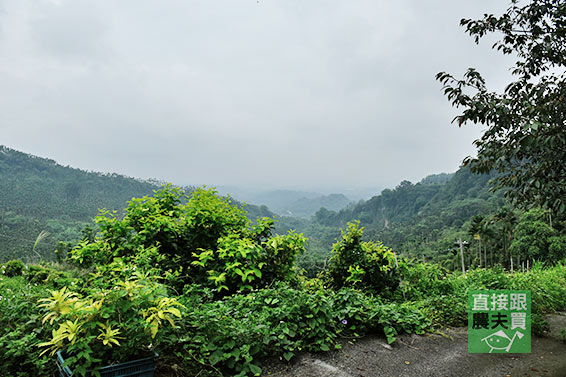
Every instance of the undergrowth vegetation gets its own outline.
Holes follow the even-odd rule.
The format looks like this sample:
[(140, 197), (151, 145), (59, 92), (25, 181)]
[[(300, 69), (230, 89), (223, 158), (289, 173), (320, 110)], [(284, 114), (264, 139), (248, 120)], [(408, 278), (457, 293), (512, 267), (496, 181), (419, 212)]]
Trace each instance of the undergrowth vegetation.
[(300, 351), (320, 352), (340, 349), (340, 338), (355, 339), (370, 333), (383, 334), (391, 344), (402, 333), (421, 334), (435, 327), (466, 324), (467, 291), (471, 289), (531, 289), (534, 330), (545, 331), (544, 313), (566, 309), (566, 266), (564, 262), (551, 266), (536, 264), (527, 272), (508, 273), (501, 268), (469, 270), (465, 276), (451, 273), (436, 265), (397, 259), (393, 251), (378, 243), (362, 241), (363, 229), (356, 223), (350, 224), (334, 245), (327, 270), (315, 278), (305, 278), (294, 262), (304, 251), (307, 240), (299, 233), (272, 236), (273, 221), (266, 218), (250, 223), (243, 211), (211, 190), (199, 188), (186, 198), (179, 189), (165, 187), (154, 196), (132, 200), (121, 219), (108, 211), (95, 218), (99, 228), (97, 237), (80, 241), (61, 264), (26, 265), (18, 261), (10, 261), (0, 268), (0, 376), (51, 376), (55, 371), (54, 353), (61, 350), (67, 355), (68, 365), (79, 376), (105, 365), (134, 359), (156, 352), (160, 354), (159, 369), (168, 375), (183, 376), (260, 375), (263, 359), (276, 356), (289, 361)]

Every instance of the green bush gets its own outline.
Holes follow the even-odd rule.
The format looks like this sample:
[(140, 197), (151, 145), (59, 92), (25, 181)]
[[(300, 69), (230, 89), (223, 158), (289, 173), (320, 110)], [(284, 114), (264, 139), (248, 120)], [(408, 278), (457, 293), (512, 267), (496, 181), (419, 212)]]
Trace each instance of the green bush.
[(463, 285), (458, 290), (466, 290), (463, 294), (467, 295), (467, 290), (479, 290), (484, 289), (488, 290), (493, 289), (509, 289), (510, 283), (508, 275), (501, 266), (496, 266), (488, 269), (480, 268), (468, 271), (465, 276), (459, 274), (455, 275), (457, 280)]
[(420, 300), (416, 302), (417, 307), (422, 311), (431, 322), (438, 326), (466, 326), (468, 318), (467, 307), (467, 298), (462, 295), (434, 295)]
[(28, 265), (23, 275), (31, 283), (38, 285), (40, 284), (52, 288), (56, 288), (69, 287), (77, 283), (77, 278), (86, 273), (83, 271), (77, 270), (68, 266), (63, 267), (60, 265), (47, 263), (43, 263), (39, 265)]
[(330, 285), (336, 289), (347, 286), (352, 286), (374, 292), (381, 295), (386, 295), (394, 291), (399, 284), (399, 275), (395, 265), (394, 253), (380, 243), (362, 241), (363, 229), (359, 227), (359, 222), (349, 223), (346, 231), (342, 231), (342, 238), (333, 245), (327, 271)]
[(302, 235), (291, 232), (285, 236), (275, 236), (259, 244), (252, 239), (239, 236), (235, 234), (219, 238), (216, 250), (204, 250), (200, 253), (194, 255), (199, 259), (191, 263), (198, 268), (197, 273), (208, 275), (208, 279), (213, 281), (219, 292), (232, 293), (239, 291), (265, 286), (275, 281), (286, 281), (296, 280), (297, 274), (295, 267), (295, 259), (298, 254), (304, 252), (305, 246), (305, 240)]
[(264, 264), (262, 271), (262, 280), (266, 285), (276, 281), (281, 281), (296, 282), (298, 277), (298, 272), (295, 264), (297, 257), (305, 252), (307, 239), (302, 234), (298, 234), (291, 230), (286, 236), (278, 235), (269, 238), (262, 242), (263, 251), (261, 260)]
[(181, 333), (193, 335), (169, 339), (170, 346), (183, 360), (188, 370), (194, 374), (217, 371), (220, 375), (252, 375), (260, 373), (259, 360), (269, 355), (280, 355), (289, 361), (297, 352), (304, 350), (314, 351), (329, 350), (337, 336), (336, 329), (343, 324), (333, 315), (332, 300), (321, 292), (310, 292), (294, 289), (284, 285), (278, 285), (274, 288), (256, 290), (247, 294), (229, 296), (219, 300), (207, 300), (211, 293), (203, 294), (193, 289), (180, 299), (183, 304), (191, 307), (191, 311), (180, 321)]
[(396, 301), (415, 300), (417, 305), (427, 316), (434, 323), (438, 325), (464, 326), (467, 322), (467, 295), (469, 290), (496, 289), (531, 290), (531, 310), (533, 314), (533, 330), (538, 334), (542, 333), (546, 327), (543, 314), (566, 310), (566, 262), (558, 262), (554, 267), (545, 267), (540, 263), (536, 263), (530, 271), (509, 273), (497, 266), (489, 269), (480, 269), (470, 270), (465, 276), (457, 273), (447, 273), (435, 265), (402, 262), (403, 281), (395, 296)]
[[(422, 265), (418, 265), (404, 269), (408, 283), (404, 282), (401, 288), (405, 290), (407, 299), (417, 299), (417, 306), (437, 325), (449, 325), (462, 326), (466, 324), (467, 318), (467, 295), (469, 290), (492, 289), (531, 290), (531, 310), (533, 317), (533, 331), (537, 334), (541, 334), (546, 330), (548, 325), (544, 319), (544, 314), (566, 310), (566, 262), (558, 262), (554, 267), (545, 267), (540, 263), (536, 263), (530, 271), (509, 273), (504, 271), (501, 267), (471, 270), (464, 276), (457, 273), (444, 276), (433, 268)], [(397, 292), (396, 299), (401, 300), (401, 295)], [(431, 293), (426, 295), (426, 288)]]
[(516, 272), (509, 275), (509, 289), (526, 290), (531, 290), (532, 312), (542, 314), (566, 310), (566, 263), (563, 261), (550, 268), (545, 268), (541, 263), (536, 263), (530, 271), (524, 273)]
[(22, 275), (23, 271), (25, 268), (25, 264), (20, 260), (9, 260), (5, 265), (3, 270), (5, 276), (10, 277), (18, 276)]
[(549, 259), (552, 261), (558, 261), (566, 259), (566, 235), (559, 235), (561, 236), (556, 236), (549, 238)]
[[(561, 259), (565, 254), (563, 237), (559, 237), (557, 230), (553, 228), (547, 223), (548, 213), (544, 210), (540, 208), (535, 208), (524, 213), (521, 217), (519, 222), (515, 228), (513, 240), (510, 246), (510, 251), (513, 255), (518, 256), (523, 260), (537, 260), (552, 263)], [(554, 244), (552, 252), (548, 250), (552, 242)]]
[(450, 274), (446, 269), (436, 264), (424, 263), (417, 261), (413, 261), (407, 262), (403, 261), (399, 263), (401, 270), (402, 281), (396, 294), (396, 299), (413, 300), (418, 300), (430, 297), (436, 297), (453, 294), (455, 288), (453, 284), (453, 280), (449, 278)]
[(27, 271), (27, 277), (30, 282), (35, 283), (43, 283), (49, 278), (51, 271), (39, 265), (29, 265)]
[(296, 279), (295, 257), (305, 250), (306, 239), (302, 235), (291, 232), (287, 235), (271, 237), (273, 221), (266, 218), (258, 220), (252, 227), (244, 211), (231, 203), (230, 199), (219, 197), (214, 190), (198, 188), (187, 197), (177, 188), (165, 186), (152, 197), (133, 199), (129, 202), (124, 218), (118, 219), (115, 213), (104, 212), (95, 219), (100, 229), (98, 237), (95, 241), (83, 240), (71, 252), (71, 259), (79, 265), (85, 267), (108, 264), (116, 257), (132, 263), (146, 264), (161, 271), (162, 275), (175, 276), (176, 289), (186, 284), (198, 284), (213, 287), (222, 294), (230, 294), (242, 290), (265, 286), (276, 280), (284, 281)]
[(423, 334), (431, 325), (431, 321), (418, 307), (415, 303), (408, 302), (403, 304), (394, 303), (373, 307), (369, 314), (368, 320), (370, 324), (378, 325), (383, 331), (386, 336), (388, 343), (394, 342), (398, 334), (404, 333), (415, 334)]

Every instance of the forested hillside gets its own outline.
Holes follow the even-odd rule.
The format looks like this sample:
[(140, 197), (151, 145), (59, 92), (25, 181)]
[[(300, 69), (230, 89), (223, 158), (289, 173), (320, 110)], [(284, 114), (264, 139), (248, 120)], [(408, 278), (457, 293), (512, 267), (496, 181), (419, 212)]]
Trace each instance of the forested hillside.
[[(405, 255), (432, 260), (439, 262), (446, 261), (446, 267), (450, 268), (454, 254), (454, 243), (459, 237), (468, 242), (472, 242), (473, 234), (469, 234), (469, 224), (473, 217), (479, 215), (485, 216), (494, 213), (506, 203), (502, 190), (492, 192), (490, 181), (494, 176), (473, 174), (468, 168), (463, 167), (456, 172), (453, 177), (444, 183), (427, 185), (421, 183), (414, 185), (401, 185), (384, 198), (381, 205), (387, 209), (383, 211), (391, 216), (387, 219), (368, 225), (368, 236), (381, 240)], [(402, 203), (404, 198), (408, 202), (403, 209), (398, 207), (395, 199)], [(425, 202), (426, 194), (430, 195)]]
[[(463, 167), (453, 174), (441, 174), (429, 176), (415, 184), (404, 180), (394, 189), (385, 189), (378, 195), (337, 212), (322, 207), (310, 222), (282, 218), (281, 222), (290, 228), (294, 227), (305, 233), (311, 241), (310, 255), (303, 258), (313, 264), (316, 259), (319, 266), (323, 266), (324, 250), (329, 250), (334, 240), (339, 234), (339, 228), (344, 228), (348, 222), (358, 221), (366, 228), (365, 237), (374, 241), (380, 241), (403, 255), (446, 262), (447, 267), (452, 267), (454, 241), (459, 236), (463, 236), (465, 240), (473, 237), (466, 232), (467, 227), (473, 216), (490, 214), (505, 204), (502, 191), (491, 192), (489, 181), (494, 176), (472, 174), (468, 168)], [(314, 268), (309, 264), (308, 269)]]
[[(329, 250), (342, 229), (349, 223), (359, 221), (365, 228), (364, 236), (368, 240), (382, 242), (404, 257), (439, 263), (450, 270), (462, 269), (462, 256), (465, 268), (488, 266), (498, 264), (508, 269), (525, 268), (527, 260), (554, 261), (566, 257), (566, 239), (562, 234), (563, 222), (558, 216), (553, 219), (550, 211), (535, 206), (513, 209), (504, 196), (504, 190), (493, 191), (490, 181), (497, 176), (484, 174), (474, 174), (465, 166), (452, 175), (443, 174), (427, 177), (416, 184), (403, 180), (394, 190), (387, 189), (377, 196), (337, 212), (321, 208), (313, 218), (311, 222), (282, 218), (279, 226), (298, 229), (309, 237), (311, 248), (299, 261), (310, 274), (323, 270), (329, 255)], [(463, 245), (463, 252), (459, 251), (459, 239)]]
[[(51, 259), (55, 258), (54, 250), (58, 247), (68, 247), (58, 243), (75, 243), (85, 235), (82, 231), (86, 224), (90, 224), (100, 209), (115, 210), (121, 214), (128, 201), (135, 197), (150, 195), (164, 184), (156, 180), (142, 180), (112, 173), (89, 172), (57, 164), (54, 160), (39, 157), (12, 149), (5, 146), (0, 146), (0, 262), (18, 257), (26, 260)], [(248, 216), (253, 219), (266, 216), (273, 217), (273, 213), (265, 206), (245, 205)], [(232, 200), (237, 206), (242, 207), (242, 203)], [(191, 191), (192, 187), (185, 190)]]
[[(40, 255), (48, 259), (53, 259), (53, 251), (59, 241), (76, 242), (85, 223), (89, 223), (97, 213), (99, 208), (121, 211), (132, 197), (146, 196), (159, 187), (158, 181), (144, 181), (116, 174), (97, 173), (61, 166), (52, 160), (35, 156), (17, 151), (0, 145), (0, 259), (5, 260), (16, 257), (27, 258), (34, 258)], [(50, 234), (38, 242), (33, 253), (35, 241), (42, 230)]]
[(436, 175), (424, 178), (421, 182), (414, 184), (408, 181), (403, 181), (394, 189), (385, 189), (380, 194), (366, 201), (361, 201), (357, 205), (335, 212), (322, 209), (316, 213), (315, 219), (319, 224), (334, 226), (343, 226), (349, 221), (358, 220), (365, 226), (376, 228), (387, 228), (397, 224), (411, 222), (424, 217), (435, 217), (433, 228), (449, 225), (460, 225), (469, 217), (479, 212), (491, 210), (502, 204), (502, 194), (489, 192), (489, 181), (491, 177), (487, 175), (477, 175), (470, 172), (468, 168), (462, 168), (453, 175), (441, 175), (444, 179), (435, 179)]

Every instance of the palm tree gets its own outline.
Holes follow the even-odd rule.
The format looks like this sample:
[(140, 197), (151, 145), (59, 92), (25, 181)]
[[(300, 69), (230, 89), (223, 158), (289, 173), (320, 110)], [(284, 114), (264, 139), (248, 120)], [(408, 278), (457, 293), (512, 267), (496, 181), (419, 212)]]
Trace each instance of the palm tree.
[(492, 218), (494, 222), (498, 227), (503, 237), (504, 258), (504, 264), (507, 264), (507, 261), (510, 261), (510, 267), (513, 271), (513, 261), (512, 256), (509, 251), (509, 247), (511, 243), (514, 228), (517, 222), (517, 219), (513, 211), (506, 207), (502, 207)]
[[(482, 239), (484, 242), (484, 258), (486, 269), (488, 265), (494, 266), (494, 246), (495, 248), (494, 242), (496, 233), (493, 228), (493, 222), (489, 218), (485, 218), (482, 224), (481, 232), (480, 232)], [(490, 253), (489, 264), (487, 255), (488, 243), (490, 246)], [(489, 242), (491, 239), (491, 245)]]
[(473, 236), (474, 240), (477, 240), (478, 247), (477, 254), (477, 259), (478, 267), (481, 267), (481, 261), (482, 241), (483, 225), (485, 221), (485, 217), (481, 215), (477, 215), (472, 218), (470, 226), (468, 230), (468, 233)]

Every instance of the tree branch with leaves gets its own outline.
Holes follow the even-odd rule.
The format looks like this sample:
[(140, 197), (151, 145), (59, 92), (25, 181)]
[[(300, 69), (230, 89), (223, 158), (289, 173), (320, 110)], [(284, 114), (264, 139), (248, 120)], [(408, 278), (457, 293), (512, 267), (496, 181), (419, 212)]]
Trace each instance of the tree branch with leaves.
[(461, 80), (445, 72), (438, 73), (436, 77), (443, 85), (443, 91), (453, 106), (463, 108), (463, 112), (453, 120), (460, 126), (469, 123), (482, 124), (488, 127), (480, 139), (474, 142), (478, 152), (476, 157), (468, 157), (464, 161), (475, 173), (499, 172), (495, 188), (505, 188), (507, 197), (520, 207), (527, 208), (540, 206), (559, 216), (566, 214), (566, 105), (566, 3), (562, 0), (534, 0), (523, 5), (517, 0), (512, 0), (511, 5), (504, 14), (498, 17), (486, 14), (481, 20), (462, 19), (460, 23), (478, 44), (487, 33), (500, 33), (502, 38), (491, 47), (505, 54), (513, 54), (518, 58), (511, 71), (516, 80), (508, 84), (502, 93), (489, 91), (482, 75), (473, 68), (469, 68)]

